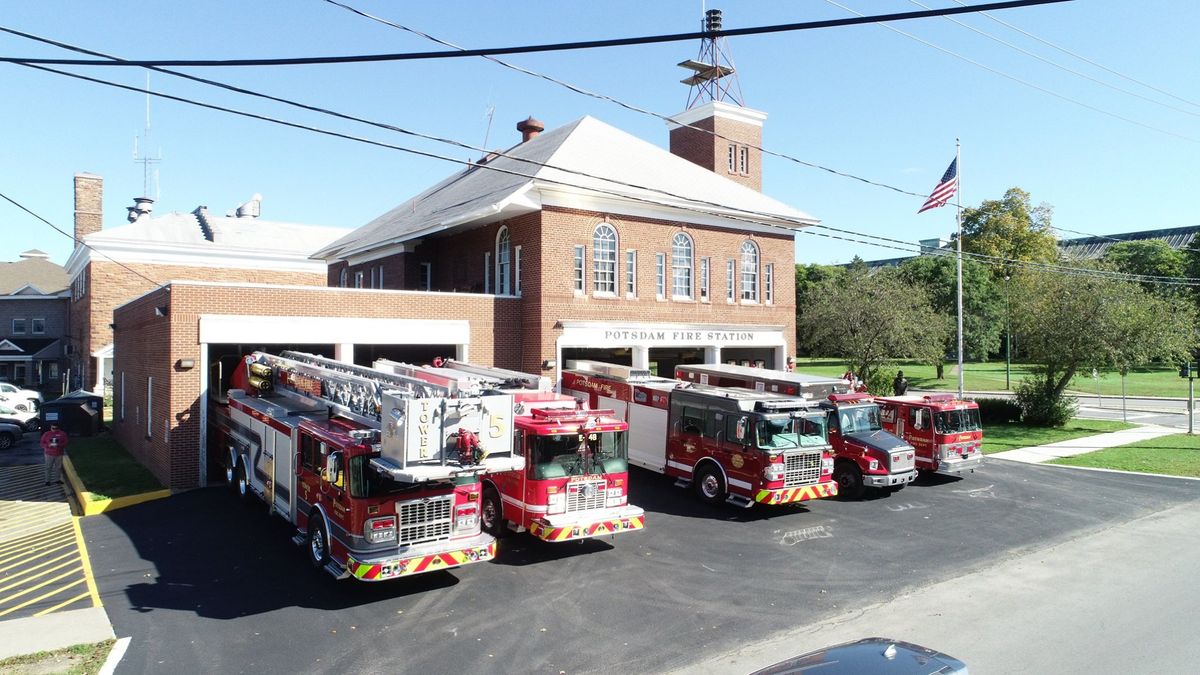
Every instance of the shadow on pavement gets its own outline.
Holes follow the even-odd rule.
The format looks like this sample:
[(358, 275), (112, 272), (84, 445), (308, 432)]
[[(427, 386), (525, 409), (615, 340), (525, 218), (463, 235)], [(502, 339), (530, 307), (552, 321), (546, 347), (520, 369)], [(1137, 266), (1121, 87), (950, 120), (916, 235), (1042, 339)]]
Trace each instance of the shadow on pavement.
[(629, 503), (643, 508), (647, 514), (647, 528), (652, 527), (652, 514), (656, 513), (691, 518), (737, 522), (757, 522), (809, 512), (808, 508), (801, 504), (791, 504), (773, 507), (757, 505), (750, 508), (743, 508), (728, 504), (710, 505), (701, 501), (690, 488), (681, 488), (674, 485), (675, 479), (636, 467), (629, 467)]

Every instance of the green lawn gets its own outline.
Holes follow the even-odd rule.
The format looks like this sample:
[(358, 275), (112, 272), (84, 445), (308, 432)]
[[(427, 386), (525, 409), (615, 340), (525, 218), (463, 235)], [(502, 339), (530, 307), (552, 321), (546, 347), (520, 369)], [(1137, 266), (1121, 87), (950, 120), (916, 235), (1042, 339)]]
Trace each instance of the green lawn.
[(1190, 436), (1185, 433), (1140, 441), (1128, 445), (1102, 449), (1091, 453), (1058, 459), (1050, 463), (1066, 465), (1114, 469), (1127, 471), (1153, 473), (1183, 476), (1200, 477), (1200, 436)]
[(997, 424), (985, 424), (983, 432), (983, 452), (987, 454), (1062, 441), (1103, 433), (1132, 428), (1136, 425), (1113, 421), (1082, 419), (1073, 419), (1063, 427), (1032, 427), (1019, 423)]
[[(1133, 370), (1126, 378), (1126, 393), (1131, 396), (1187, 397), (1188, 381), (1179, 377), (1176, 369), (1153, 367)], [(965, 363), (964, 388), (969, 391), (1003, 391), (1005, 387), (1005, 362)], [(956, 364), (948, 363), (945, 369), (945, 380), (936, 380), (934, 366), (912, 362), (899, 362), (895, 367), (903, 370), (913, 388), (953, 390), (957, 389), (957, 377), (953, 370)], [(1121, 392), (1121, 377), (1115, 373), (1101, 374), (1098, 380), (1091, 379), (1090, 372), (1084, 376), (1076, 377), (1071, 390), (1093, 394), (1098, 393), (1119, 396)], [(796, 371), (832, 376), (841, 375), (847, 368), (845, 361), (828, 358), (797, 358)], [(1011, 383), (1013, 387), (1029, 372), (1029, 365), (1013, 363), (1011, 367)]]
[(70, 675), (90, 675), (100, 672), (116, 640), (107, 640), (102, 642), (91, 644), (82, 644), (49, 652), (42, 652), (0, 660), (0, 672), (16, 675), (41, 675), (47, 673), (62, 673)]
[(111, 498), (133, 495), (158, 490), (163, 487), (153, 475), (126, 452), (110, 435), (100, 435), (89, 437), (72, 437), (67, 450), (70, 459), (87, 490), (99, 496)]

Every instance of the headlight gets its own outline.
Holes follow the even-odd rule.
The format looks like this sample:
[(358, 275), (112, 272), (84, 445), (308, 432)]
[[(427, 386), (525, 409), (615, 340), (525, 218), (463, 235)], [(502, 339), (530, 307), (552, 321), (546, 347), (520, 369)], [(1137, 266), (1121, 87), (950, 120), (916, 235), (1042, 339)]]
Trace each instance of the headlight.
[(879, 466), (878, 460), (872, 459), (869, 462), (869, 470), (873, 471), (878, 470)]
[(364, 525), (364, 535), (368, 542), (372, 544), (391, 541), (395, 541), (397, 537), (396, 524), (396, 516), (386, 516), (367, 520)]
[(784, 480), (785, 470), (785, 464), (780, 463), (766, 465), (763, 471), (763, 476), (766, 481), (780, 481)]
[(460, 530), (475, 528), (478, 524), (478, 508), (476, 504), (472, 503), (458, 506), (455, 511), (455, 516), (456, 528)]
[(824, 455), (822, 459), (822, 466), (821, 471), (822, 475), (827, 475), (832, 473), (834, 465), (834, 461), (833, 457), (828, 455)]
[(548, 514), (558, 514), (566, 512), (566, 497), (565, 493), (560, 492), (548, 495)]

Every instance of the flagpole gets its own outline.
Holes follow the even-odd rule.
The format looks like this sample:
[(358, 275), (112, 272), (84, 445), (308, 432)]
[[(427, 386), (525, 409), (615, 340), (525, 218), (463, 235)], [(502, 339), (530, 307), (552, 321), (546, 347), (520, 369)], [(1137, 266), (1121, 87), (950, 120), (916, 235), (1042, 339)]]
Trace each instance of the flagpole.
[(958, 396), (961, 400), (964, 395), (963, 348), (963, 297), (962, 274), (962, 213), (961, 209), (962, 175), (960, 158), (961, 150), (959, 139), (956, 137), (956, 162), (958, 186), (955, 192), (956, 204), (957, 234), (957, 267), (956, 271), (957, 281), (957, 354), (958, 376)]

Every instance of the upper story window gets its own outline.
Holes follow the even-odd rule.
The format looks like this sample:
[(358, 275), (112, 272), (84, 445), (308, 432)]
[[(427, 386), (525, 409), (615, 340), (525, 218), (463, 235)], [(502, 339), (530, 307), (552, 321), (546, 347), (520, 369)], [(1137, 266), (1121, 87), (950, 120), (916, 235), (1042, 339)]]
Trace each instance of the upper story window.
[(508, 227), (501, 227), (497, 235), (495, 256), (496, 264), (496, 280), (495, 287), (497, 295), (507, 295), (511, 293), (511, 242)]
[(596, 227), (593, 236), (593, 250), (594, 292), (598, 294), (616, 294), (617, 240), (616, 231), (607, 223), (602, 223)]
[(735, 300), (735, 261), (731, 259), (727, 261), (727, 294), (726, 299), (728, 303), (733, 303)]
[(344, 288), (348, 286), (349, 280), (349, 272), (348, 268), (343, 268), (339, 275), (339, 286)]
[(25, 318), (12, 318), (11, 333), (14, 335), (24, 335), (27, 330), (27, 323)]
[(672, 296), (677, 299), (685, 299), (689, 300), (693, 298), (693, 241), (686, 233), (680, 232), (673, 237), (672, 244)]
[(364, 287), (364, 273), (361, 271), (357, 271), (355, 274), (354, 287), (360, 289)]
[(45, 318), (33, 318), (31, 321), (31, 334), (36, 335), (41, 335), (45, 334)]
[(637, 293), (636, 278), (637, 250), (626, 250), (626, 295), (631, 298), (636, 297)]
[(516, 295), (519, 296), (522, 294), (522, 278), (521, 274), (522, 270), (522, 246), (518, 245), (514, 247), (514, 290)]
[(420, 275), (419, 279), (420, 289), (424, 291), (432, 291), (432, 263), (428, 262), (420, 262)]
[(759, 253), (757, 245), (753, 241), (747, 240), (742, 244), (741, 251), (741, 299), (746, 302), (758, 302), (758, 273)]
[(585, 261), (585, 247), (581, 245), (574, 246), (574, 254), (573, 267), (574, 273), (573, 288), (576, 293), (583, 293), (584, 289)]
[(743, 175), (748, 175), (749, 171), (749, 148), (745, 146), (740, 146), (738, 150), (738, 165), (739, 173)]
[(773, 304), (774, 294), (774, 264), (768, 264), (764, 266), (764, 299), (767, 304)]
[(87, 277), (88, 269), (86, 266), (72, 281), (72, 300), (77, 301), (83, 299), (87, 294)]
[(728, 147), (728, 172), (732, 174), (737, 172), (737, 146), (731, 143)]
[(710, 260), (708, 257), (700, 258), (700, 286), (699, 291), (701, 302), (709, 302)]
[(655, 253), (656, 285), (656, 298), (660, 300), (665, 299), (666, 287), (666, 274), (665, 253)]

